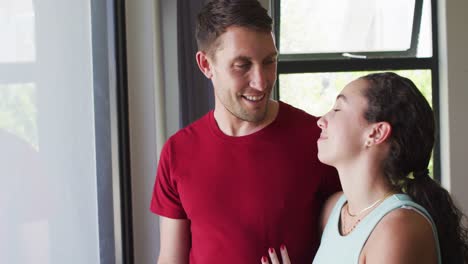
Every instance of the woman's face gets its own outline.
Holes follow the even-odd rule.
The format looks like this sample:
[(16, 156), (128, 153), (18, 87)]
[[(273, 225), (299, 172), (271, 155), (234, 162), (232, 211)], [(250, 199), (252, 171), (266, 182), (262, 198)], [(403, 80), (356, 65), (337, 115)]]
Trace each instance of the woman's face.
[(318, 146), (318, 157), (321, 162), (336, 167), (350, 162), (358, 158), (360, 153), (365, 150), (366, 139), (371, 127), (370, 123), (365, 120), (364, 113), (367, 108), (367, 100), (364, 96), (363, 92), (367, 85), (367, 81), (361, 79), (357, 79), (348, 84), (337, 97), (334, 105), (332, 109), (318, 120), (317, 124), (322, 130), (320, 137), (317, 142)]

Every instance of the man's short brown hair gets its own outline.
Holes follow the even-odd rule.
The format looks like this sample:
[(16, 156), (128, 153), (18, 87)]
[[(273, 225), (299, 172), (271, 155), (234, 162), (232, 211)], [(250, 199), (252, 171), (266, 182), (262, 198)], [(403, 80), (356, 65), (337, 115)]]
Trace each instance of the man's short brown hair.
[(233, 26), (246, 27), (254, 30), (268, 32), (272, 32), (272, 19), (268, 14), (266, 9), (262, 7), (260, 3), (256, 0), (212, 0), (206, 3), (198, 15), (196, 29), (196, 37), (198, 49), (211, 55), (218, 45), (216, 42), (217, 38), (226, 31), (228, 27)]

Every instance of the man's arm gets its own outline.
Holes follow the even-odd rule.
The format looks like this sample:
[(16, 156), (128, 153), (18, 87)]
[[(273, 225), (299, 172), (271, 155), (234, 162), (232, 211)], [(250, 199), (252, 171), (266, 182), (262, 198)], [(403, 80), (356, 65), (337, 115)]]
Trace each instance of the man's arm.
[(189, 263), (189, 254), (191, 245), (190, 224), (189, 220), (185, 219), (173, 219), (165, 217), (160, 216), (160, 251), (158, 260), (158, 264), (185, 264)]

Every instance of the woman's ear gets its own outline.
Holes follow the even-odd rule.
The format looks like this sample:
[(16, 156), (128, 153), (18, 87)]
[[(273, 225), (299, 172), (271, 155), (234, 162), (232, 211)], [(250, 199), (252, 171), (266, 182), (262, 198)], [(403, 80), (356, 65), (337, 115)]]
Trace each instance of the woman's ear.
[(211, 68), (210, 61), (207, 54), (203, 51), (198, 51), (196, 54), (196, 58), (197, 64), (202, 73), (209, 79), (213, 78), (212, 77), (212, 72)]
[(384, 143), (386, 139), (390, 137), (392, 129), (391, 130), (391, 125), (387, 122), (379, 122), (375, 124), (374, 124), (372, 128), (371, 132), (366, 140), (366, 147), (370, 147), (370, 146), (379, 144)]

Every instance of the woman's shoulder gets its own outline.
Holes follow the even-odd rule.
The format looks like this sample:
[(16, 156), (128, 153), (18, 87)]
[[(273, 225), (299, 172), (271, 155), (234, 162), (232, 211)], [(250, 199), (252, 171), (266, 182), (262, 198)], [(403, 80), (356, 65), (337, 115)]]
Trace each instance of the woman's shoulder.
[[(432, 225), (425, 216), (416, 209), (408, 208), (400, 208), (392, 211), (382, 218), (375, 228), (374, 232), (372, 234), (379, 234), (387, 236), (395, 236), (396, 239), (400, 238), (409, 239), (429, 237), (432, 237)], [(395, 232), (396, 229), (399, 232)]]
[(368, 260), (373, 259), (380, 263), (437, 263), (437, 255), (435, 239), (433, 233), (432, 226), (428, 219), (415, 209), (404, 208), (400, 208), (392, 211), (383, 217), (372, 232), (363, 249), (362, 255)]

